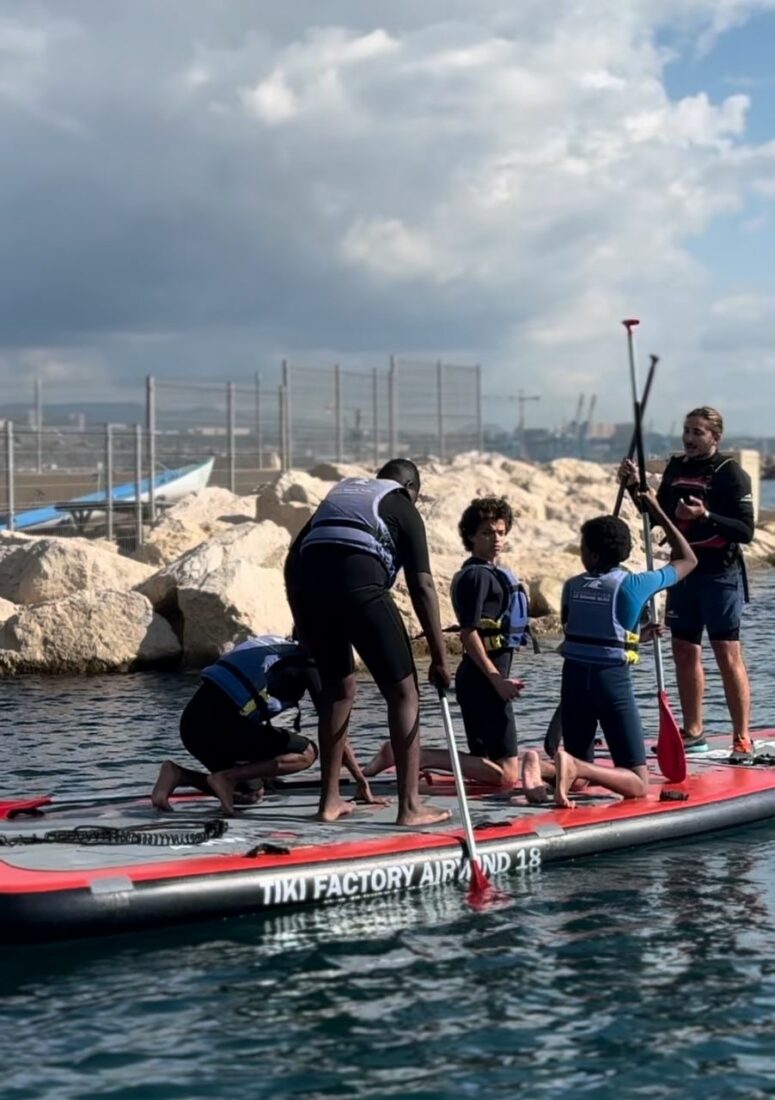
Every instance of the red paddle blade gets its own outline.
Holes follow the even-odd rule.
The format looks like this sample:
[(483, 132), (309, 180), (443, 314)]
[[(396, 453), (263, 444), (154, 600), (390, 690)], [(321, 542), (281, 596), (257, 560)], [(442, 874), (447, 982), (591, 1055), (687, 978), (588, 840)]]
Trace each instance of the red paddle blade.
[(24, 799), (18, 799), (4, 800), (0, 801), (0, 820), (8, 820), (17, 815), (38, 811), (41, 807), (49, 804), (53, 801), (50, 796), (42, 796)]
[(488, 908), (512, 900), (509, 895), (497, 889), (486, 876), (479, 862), (474, 860), (470, 862), (471, 873), (470, 882), (466, 900), (470, 907), (477, 910)]
[(660, 770), (668, 781), (676, 783), (683, 782), (687, 774), (686, 758), (683, 741), (679, 728), (673, 715), (665, 692), (660, 692), (658, 697), (659, 717), (659, 729), (656, 754)]

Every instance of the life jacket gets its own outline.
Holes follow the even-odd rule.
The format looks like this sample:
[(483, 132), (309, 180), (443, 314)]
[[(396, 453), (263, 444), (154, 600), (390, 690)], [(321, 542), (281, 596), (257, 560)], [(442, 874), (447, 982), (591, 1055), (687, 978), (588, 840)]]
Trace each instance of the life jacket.
[(729, 550), (730, 561), (734, 559), (738, 551), (738, 546), (703, 520), (680, 519), (675, 515), (679, 501), (687, 501), (690, 496), (696, 497), (708, 506), (714, 476), (731, 461), (731, 457), (717, 453), (704, 461), (692, 460), (687, 461), (681, 457), (673, 457), (668, 463), (663, 476), (666, 487), (664, 498), (667, 513), (695, 550)]
[(390, 587), (394, 583), (401, 566), (393, 539), (378, 511), (380, 502), (390, 493), (404, 490), (396, 481), (386, 479), (346, 478), (334, 486), (323, 500), (312, 518), (310, 529), (303, 539), (300, 549), (302, 553), (312, 546), (335, 544), (363, 551), (377, 557), (387, 570)]
[(638, 662), (639, 634), (626, 629), (617, 617), (616, 608), (618, 595), (624, 581), (630, 574), (623, 568), (614, 568), (605, 573), (583, 573), (567, 581), (567, 620), (565, 626), (565, 637), (561, 650), (564, 657), (581, 662), (596, 665), (629, 664)]
[(529, 633), (529, 606), (526, 592), (524, 587), (509, 569), (491, 564), (478, 559), (469, 559), (454, 576), (451, 585), (451, 596), (454, 607), (456, 598), (456, 590), (462, 576), (470, 569), (484, 569), (489, 571), (496, 579), (502, 590), (502, 606), (497, 618), (482, 617), (476, 627), (477, 633), (482, 639), (485, 649), (489, 652), (518, 648), (527, 644)]
[(298, 645), (278, 636), (266, 635), (252, 637), (237, 646), (214, 663), (202, 670), (201, 677), (219, 687), (233, 702), (242, 716), (258, 722), (265, 722), (286, 710), (298, 707), (296, 702), (285, 702), (268, 694), (267, 686), (269, 669), (282, 658), (298, 653)]

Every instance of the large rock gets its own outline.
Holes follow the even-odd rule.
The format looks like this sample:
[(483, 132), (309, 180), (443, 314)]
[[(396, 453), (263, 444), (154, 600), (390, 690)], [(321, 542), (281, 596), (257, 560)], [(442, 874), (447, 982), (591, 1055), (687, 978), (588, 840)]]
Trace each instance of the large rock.
[(149, 566), (131, 560), (105, 548), (100, 544), (81, 538), (35, 537), (21, 537), (17, 535), (5, 538), (0, 545), (0, 596), (17, 604), (35, 604), (61, 598), (73, 593), (96, 589), (129, 590), (154, 572)]
[(299, 532), (331, 488), (331, 482), (322, 480), (302, 471), (286, 471), (260, 488), (256, 500), (255, 517), (257, 521), (270, 521), (286, 529), (292, 537)]
[(272, 522), (239, 524), (198, 546), (138, 586), (138, 590), (148, 597), (154, 606), (172, 622), (182, 640), (186, 664), (198, 665), (214, 659), (234, 641), (241, 640), (253, 633), (287, 633), (290, 629), (291, 621), (283, 584), (282, 569), (289, 543), (288, 531)]
[(35, 672), (70, 674), (111, 672), (172, 665), (179, 661), (181, 650), (180, 644), (168, 623), (154, 611), (149, 601), (139, 593), (103, 590), (82, 592), (43, 604), (21, 608), (0, 627), (0, 673)]
[(251, 520), (255, 512), (255, 496), (240, 497), (223, 488), (212, 486), (188, 495), (162, 514), (146, 535), (144, 543), (130, 556), (134, 559), (157, 567), (171, 563), (189, 550), (237, 524), (241, 524)]
[(0, 622), (4, 622), (17, 612), (18, 608), (16, 604), (6, 599), (0, 598)]

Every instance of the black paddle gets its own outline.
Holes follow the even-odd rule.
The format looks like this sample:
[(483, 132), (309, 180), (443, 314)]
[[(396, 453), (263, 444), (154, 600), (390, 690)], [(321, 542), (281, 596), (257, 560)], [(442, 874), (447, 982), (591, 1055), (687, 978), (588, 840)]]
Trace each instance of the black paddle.
[[(544, 751), (549, 757), (553, 758), (562, 739), (562, 727), (560, 709), (558, 705), (549, 723), (544, 740)], [(652, 354), (642, 398), (638, 410), (641, 420), (646, 407), (659, 357)], [(639, 424), (635, 424), (627, 454), (627, 458), (632, 460), (638, 448)], [(620, 514), (626, 488), (625, 483), (620, 483), (618, 489), (613, 512), (614, 517)]]

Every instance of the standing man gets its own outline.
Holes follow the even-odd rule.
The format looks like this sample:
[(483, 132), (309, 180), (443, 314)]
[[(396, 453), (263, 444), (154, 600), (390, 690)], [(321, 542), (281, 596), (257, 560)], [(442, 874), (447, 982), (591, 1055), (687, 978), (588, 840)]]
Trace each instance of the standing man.
[(338, 792), (342, 758), (356, 687), (352, 647), (358, 651), (387, 703), (389, 732), (396, 763), (398, 790), (398, 824), (418, 827), (445, 820), (450, 814), (421, 804), (418, 792), (420, 761), (418, 685), (410, 642), (399, 612), (389, 592), (402, 566), (413, 607), (427, 638), (431, 656), (429, 679), (434, 686), (445, 689), (450, 683), (435, 587), (431, 574), (425, 528), (415, 505), (420, 489), (420, 475), (413, 462), (395, 458), (382, 467), (375, 479), (349, 478), (335, 485), (291, 546), (285, 568), (286, 588), (299, 635), (315, 659), (323, 683), (319, 714), (319, 739), (322, 782), (319, 819), (331, 822), (355, 808)]
[[(683, 716), (683, 735), (686, 752), (705, 752), (708, 748), (703, 729), (703, 700), (705, 683), (701, 649), (702, 632), (706, 629), (718, 665), (733, 726), (732, 761), (745, 762), (753, 751), (749, 732), (750, 688), (739, 639), (740, 620), (747, 589), (741, 546), (754, 538), (754, 514), (750, 478), (733, 458), (718, 452), (724, 426), (721, 414), (710, 406), (693, 408), (684, 419), (683, 436), (684, 455), (670, 458), (657, 494), (660, 505), (686, 537), (699, 562), (695, 571), (669, 591), (666, 620), (671, 632), (677, 682)], [(620, 478), (629, 486), (637, 485), (637, 471), (633, 463), (625, 460), (620, 468)]]

